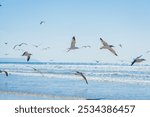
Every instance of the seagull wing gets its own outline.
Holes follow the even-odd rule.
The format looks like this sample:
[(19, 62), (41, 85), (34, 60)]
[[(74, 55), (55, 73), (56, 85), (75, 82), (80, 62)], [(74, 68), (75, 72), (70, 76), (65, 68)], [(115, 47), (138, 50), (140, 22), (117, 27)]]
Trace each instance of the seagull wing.
[(109, 46), (107, 42), (105, 42), (101, 37), (100, 39), (101, 41), (104, 46)]
[(19, 46), (26, 45), (28, 45), (26, 43), (23, 43), (19, 44)]
[(134, 62), (131, 63), (131, 67), (136, 61), (136, 59), (132, 61)]
[(19, 45), (16, 45), (12, 48), (14, 49)]
[(114, 55), (118, 56), (114, 49), (110, 47), (107, 49), (112, 52)]
[(26, 50), (22, 55), (22, 56), (26, 56), (28, 52)]
[(4, 72), (6, 76), (8, 76), (8, 72), (6, 71), (1, 71), (0, 69), (0, 73)]
[(31, 68), (36, 71), (36, 68), (29, 66), (25, 66)]
[(86, 82), (87, 85), (88, 83), (88, 82), (86, 78), (83, 74), (82, 72), (76, 71), (76, 75), (81, 75), (84, 79)]
[(86, 78), (83, 74), (82, 72), (81, 75), (83, 77), (86, 82), (87, 85), (88, 83), (88, 82)]
[(38, 72), (44, 77), (43, 73), (39, 70), (36, 69), (37, 73)]
[(39, 70), (35, 68), (30, 66), (25, 66), (28, 67), (29, 67), (33, 69), (33, 70), (38, 72), (39, 73), (43, 76), (44, 76), (42, 72)]
[(30, 56), (27, 56), (27, 61), (31, 60), (30, 59)]
[(138, 59), (142, 57), (142, 55), (141, 55), (136, 58), (137, 59)]
[(7, 76), (8, 76), (8, 72), (7, 71), (3, 71), (6, 75)]
[(74, 48), (76, 43), (76, 41), (75, 37), (73, 37), (71, 43), (71, 47), (69, 48)]
[(39, 23), (42, 24), (46, 22), (42, 21)]
[(44, 23), (42, 22), (41, 20), (40, 24)]

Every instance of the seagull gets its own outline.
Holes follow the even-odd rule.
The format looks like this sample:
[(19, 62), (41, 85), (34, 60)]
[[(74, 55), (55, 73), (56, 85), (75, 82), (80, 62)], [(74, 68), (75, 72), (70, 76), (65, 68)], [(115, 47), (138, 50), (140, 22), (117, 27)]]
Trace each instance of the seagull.
[(41, 50), (46, 50), (51, 48), (49, 46), (44, 48)]
[(33, 54), (27, 52), (26, 50), (22, 55), (23, 56), (27, 56), (27, 62), (30, 60), (30, 56)]
[(40, 24), (41, 26), (44, 22), (45, 24), (45, 21), (41, 21)]
[(143, 57), (141, 56), (143, 55), (139, 56), (133, 60), (133, 63), (132, 61), (131, 66), (135, 63), (139, 63), (147, 60), (145, 59), (140, 58)]
[(41, 44), (37, 45), (35, 45), (33, 44), (34, 47), (38, 48)]
[(25, 50), (21, 49), (16, 49), (16, 50), (24, 52), (22, 51), (26, 51)]
[(86, 82), (87, 85), (88, 83), (88, 82), (86, 78), (83, 74), (82, 72), (76, 71), (75, 75), (79, 75), (83, 77)]
[(31, 68), (35, 71), (36, 71), (42, 75), (43, 76), (44, 76), (42, 72), (39, 70), (35, 68), (30, 66), (25, 66)]
[(23, 45), (28, 45), (25, 43), (20, 43), (22, 44), (18, 44), (13, 47), (14, 50), (17, 46), (19, 46), (19, 47)]
[(91, 48), (91, 46), (89, 45), (85, 45), (87, 46), (81, 46), (84, 48), (88, 48), (86, 47)]
[(0, 8), (2, 6), (0, 3)]
[(69, 47), (67, 52), (69, 52), (71, 50), (78, 49), (80, 48), (76, 47), (75, 48), (76, 40), (74, 35), (72, 38), (70, 49)]
[(118, 56), (114, 49), (111, 47), (115, 47), (112, 45), (108, 45), (107, 41), (106, 43), (101, 37), (100, 39), (103, 45), (100, 49), (107, 49), (113, 53), (114, 55)]
[(6, 76), (8, 76), (8, 72), (6, 71), (4, 71), (0, 70), (0, 73), (4, 72)]

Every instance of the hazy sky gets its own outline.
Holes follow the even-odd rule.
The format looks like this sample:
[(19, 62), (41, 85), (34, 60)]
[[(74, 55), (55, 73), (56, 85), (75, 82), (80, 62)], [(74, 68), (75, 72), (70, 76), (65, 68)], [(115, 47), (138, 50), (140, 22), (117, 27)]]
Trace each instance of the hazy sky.
[[(1, 7), (0, 8), (0, 58), (6, 57), (10, 57), (25, 58), (20, 55), (24, 52), (20, 51), (16, 51), (12, 49), (14, 45), (23, 42), (28, 43), (28, 46), (24, 46), (20, 47), (22, 49), (32, 53), (33, 55), (30, 59), (37, 59), (41, 61), (48, 61), (52, 59), (59, 61), (80, 61), (91, 62), (95, 60), (100, 60), (104, 62), (116, 62), (120, 60), (126, 60), (130, 62), (134, 58), (139, 55), (143, 54), (143, 58), (147, 59), (146, 63), (150, 64), (150, 53), (146, 55), (146, 51), (150, 50), (150, 0), (0, 0)], [(108, 51), (99, 49), (101, 44), (99, 38), (101, 37), (110, 44), (115, 45), (115, 49), (119, 56), (117, 57)], [(82, 49), (71, 51), (67, 53), (66, 51), (70, 46), (72, 36), (75, 36), (77, 41), (76, 46), (80, 47), (86, 45), (91, 45), (91, 48)], [(48, 50), (44, 51), (41, 49), (48, 46), (52, 47)], [(35, 48), (32, 44), (36, 45), (41, 44), (40, 48)], [(44, 20), (46, 22), (40, 26), (40, 21)], [(122, 44), (122, 49), (117, 45)], [(8, 42), (7, 46), (3, 42)], [(3, 55), (7, 53), (10, 55)]]

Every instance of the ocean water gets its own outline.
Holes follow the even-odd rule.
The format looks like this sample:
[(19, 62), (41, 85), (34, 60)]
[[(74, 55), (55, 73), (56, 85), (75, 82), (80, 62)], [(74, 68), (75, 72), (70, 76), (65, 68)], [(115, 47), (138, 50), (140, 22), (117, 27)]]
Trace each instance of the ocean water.
[[(19, 100), (23, 99), (48, 100), (74, 100), (72, 99), (79, 100), (87, 100), (85, 99), (94, 100), (150, 100), (150, 66), (148, 65), (138, 64), (131, 66), (125, 63), (123, 64), (93, 63), (65, 63), (61, 62), (43, 63), (38, 62), (20, 63), (8, 63), (2, 62), (0, 65), (0, 70), (4, 70), (8, 71), (9, 75), (8, 77), (1, 73), (0, 76), (0, 98), (5, 100), (10, 99)], [(88, 81), (88, 86), (82, 77), (74, 74), (77, 71), (83, 72), (86, 77)], [(37, 70), (36, 72), (32, 67), (36, 68)]]

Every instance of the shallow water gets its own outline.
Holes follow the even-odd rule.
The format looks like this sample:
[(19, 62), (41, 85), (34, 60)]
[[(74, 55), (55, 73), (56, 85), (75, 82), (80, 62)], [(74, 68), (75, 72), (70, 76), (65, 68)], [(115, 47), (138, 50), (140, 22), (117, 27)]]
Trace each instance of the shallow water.
[[(144, 65), (138, 64), (140, 65), (131, 66), (127, 64), (109, 64), (101, 63), (103, 64), (87, 63), (27, 63), (0, 63), (0, 69), (5, 70), (9, 72), (9, 76), (7, 78), (4, 74), (0, 74), (0, 99), (59, 99), (85, 99), (120, 100), (131, 99), (129, 100), (138, 99), (150, 99), (150, 65)], [(87, 79), (89, 83), (88, 86), (81, 76), (74, 75), (76, 71), (83, 72)], [(35, 67), (38, 71), (33, 70), (31, 67)]]

